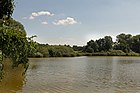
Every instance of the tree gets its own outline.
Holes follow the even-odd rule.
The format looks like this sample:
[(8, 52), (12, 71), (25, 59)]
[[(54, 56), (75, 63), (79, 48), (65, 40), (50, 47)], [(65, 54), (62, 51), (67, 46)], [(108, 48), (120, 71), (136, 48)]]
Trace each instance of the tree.
[(14, 0), (0, 0), (0, 19), (5, 18), (3, 17), (10, 18), (14, 10)]
[(112, 37), (110, 36), (106, 36), (104, 37), (105, 41), (105, 51), (110, 51), (108, 50), (112, 49), (113, 41), (112, 42)]
[(102, 51), (110, 51), (108, 50), (112, 49), (112, 47), (113, 43), (112, 38), (111, 36), (106, 36), (103, 38), (98, 39), (100, 40), (96, 40), (97, 43), (99, 47), (99, 51), (101, 52)]
[(50, 57), (71, 57), (76, 55), (75, 51), (70, 47), (61, 45), (51, 45), (47, 46), (47, 47)]
[(132, 40), (132, 44), (131, 47), (132, 51), (139, 53), (140, 53), (140, 35), (135, 35), (137, 36), (133, 36)]
[[(43, 57), (49, 57), (49, 53), (47, 47), (49, 45), (42, 44), (38, 44), (37, 51), (37, 52), (42, 54)], [(35, 56), (37, 56), (36, 54)]]
[(0, 0), (0, 77), (2, 76), (3, 72), (2, 73), (3, 69), (3, 65), (2, 60), (3, 62), (3, 57), (8, 57), (12, 60), (13, 64), (12, 67), (16, 67), (20, 64), (22, 64), (24, 66), (25, 70), (25, 73), (27, 69), (29, 64), (28, 63), (28, 54), (31, 53), (34, 47), (34, 44), (32, 39), (26, 37), (26, 33), (22, 24), (12, 19), (11, 16), (13, 12), (14, 8), (14, 1), (12, 0)]
[(117, 35), (117, 39), (116, 43), (114, 47), (116, 50), (121, 50), (125, 52), (130, 52), (131, 48), (130, 46), (131, 46), (132, 39), (132, 35), (131, 34), (127, 34), (121, 33), (123, 34)]
[(26, 33), (22, 24), (16, 21), (11, 18), (7, 20), (6, 20), (3, 27), (0, 27), (0, 49), (1, 51), (3, 56), (8, 57), (11, 59), (12, 59), (13, 65), (13, 67), (17, 67), (19, 64), (23, 64), (24, 68), (27, 68), (28, 66), (28, 56), (29, 54), (34, 52), (35, 50), (34, 51), (35, 44), (32, 39), (34, 37), (28, 38), (26, 37)]
[(83, 49), (83, 46), (79, 46), (75, 45), (72, 47), (74, 51), (81, 51), (82, 53)]
[(84, 49), (84, 51), (90, 53), (99, 51), (98, 50), (98, 45), (96, 41), (92, 40), (91, 39), (88, 43), (87, 41), (87, 44)]

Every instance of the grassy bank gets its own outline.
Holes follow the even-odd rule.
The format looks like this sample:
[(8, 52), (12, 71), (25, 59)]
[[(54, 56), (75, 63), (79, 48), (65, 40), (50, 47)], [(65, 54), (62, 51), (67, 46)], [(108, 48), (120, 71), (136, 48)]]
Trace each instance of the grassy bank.
[(58, 50), (56, 49), (49, 49), (47, 53), (47, 56), (44, 56), (41, 54), (40, 53), (35, 56), (32, 57), (70, 57), (85, 56), (140, 56), (140, 54), (138, 53), (133, 52), (133, 51), (126, 53), (120, 50), (113, 50), (105, 52), (101, 52), (89, 53), (84, 52), (72, 51), (74, 50), (69, 51), (69, 47), (68, 49), (66, 48), (65, 52), (63, 49), (65, 48), (61, 49), (58, 48)]
[(133, 52), (133, 51), (126, 53), (120, 50), (111, 50), (113, 51), (102, 52), (88, 53), (79, 53), (78, 56), (140, 56), (140, 54), (138, 53)]

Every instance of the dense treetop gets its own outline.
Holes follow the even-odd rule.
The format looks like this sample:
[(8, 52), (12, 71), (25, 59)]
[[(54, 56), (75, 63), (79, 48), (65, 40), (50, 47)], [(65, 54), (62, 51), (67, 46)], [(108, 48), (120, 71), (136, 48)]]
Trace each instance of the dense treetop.
[(0, 0), (0, 19), (5, 18), (3, 17), (10, 18), (14, 10), (14, 0)]

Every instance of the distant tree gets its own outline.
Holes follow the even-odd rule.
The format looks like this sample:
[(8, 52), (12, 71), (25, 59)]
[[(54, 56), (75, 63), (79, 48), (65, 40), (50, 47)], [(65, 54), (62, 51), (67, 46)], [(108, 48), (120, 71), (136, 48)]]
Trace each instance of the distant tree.
[(112, 37), (110, 36), (106, 36), (103, 38), (101, 38), (97, 40), (96, 41), (99, 47), (99, 51), (110, 51), (108, 50), (112, 49), (113, 41), (112, 42)]
[(75, 56), (76, 55), (73, 49), (70, 47), (65, 46), (61, 45), (51, 45), (47, 46), (48, 51), (50, 56), (53, 57), (68, 57)]
[(99, 51), (100, 52), (105, 50), (105, 39), (101, 38), (97, 40), (96, 41), (99, 47), (98, 49)]
[[(50, 56), (48, 50), (47, 46), (49, 45), (43, 44), (38, 44), (37, 52), (41, 53), (43, 57), (49, 57)], [(34, 56), (36, 56), (35, 54)]]
[(112, 49), (113, 41), (112, 42), (112, 37), (110, 36), (106, 36), (104, 37), (105, 41), (105, 51), (110, 51), (108, 50)]
[(86, 46), (86, 52), (91, 53), (95, 52), (94, 51), (92, 47), (91, 49), (91, 46)]
[(132, 39), (132, 35), (130, 34), (126, 34), (122, 33), (122, 34), (117, 35), (117, 39), (116, 43), (114, 47), (114, 49), (119, 50), (121, 50), (125, 52), (130, 52), (131, 48)]
[(87, 44), (84, 49), (84, 51), (90, 53), (99, 51), (98, 50), (98, 45), (96, 41), (92, 40), (91, 39), (88, 43), (87, 41)]
[(72, 47), (74, 51), (81, 51), (82, 53), (83, 49), (83, 46), (79, 46), (75, 45)]
[(135, 52), (140, 53), (140, 35), (135, 35), (137, 36), (133, 36), (132, 41), (131, 49)]

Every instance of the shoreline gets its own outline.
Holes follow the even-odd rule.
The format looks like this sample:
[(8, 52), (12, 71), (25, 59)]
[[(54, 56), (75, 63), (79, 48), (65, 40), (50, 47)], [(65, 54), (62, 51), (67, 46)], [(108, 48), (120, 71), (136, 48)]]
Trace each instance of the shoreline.
[(127, 53), (119, 55), (117, 54), (101, 53), (79, 53), (74, 56), (50, 56), (44, 57), (46, 56), (41, 57), (37, 56), (38, 57), (27, 57), (30, 58), (58, 58), (56, 57), (60, 58), (73, 57), (80, 57), (84, 56), (89, 57), (93, 57), (96, 56), (94, 57), (99, 56), (110, 56), (108, 57), (113, 56), (118, 56), (131, 57), (140, 57), (140, 54), (135, 53), (137, 54), (131, 54)]

